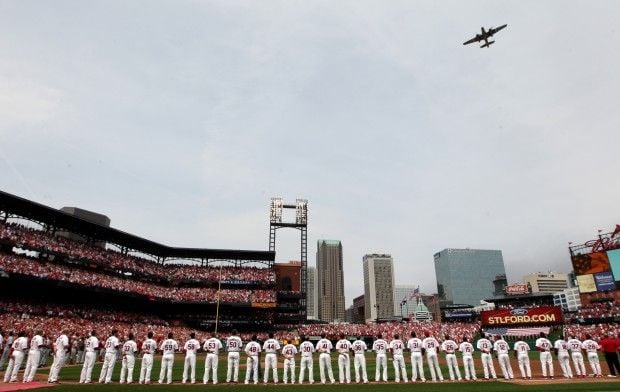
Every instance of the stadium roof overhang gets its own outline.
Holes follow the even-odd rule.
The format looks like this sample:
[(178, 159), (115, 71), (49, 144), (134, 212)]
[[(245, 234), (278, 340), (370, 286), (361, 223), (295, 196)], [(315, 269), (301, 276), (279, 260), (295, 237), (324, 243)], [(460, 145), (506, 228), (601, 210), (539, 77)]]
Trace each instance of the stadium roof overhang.
[(270, 262), (275, 261), (275, 252), (265, 251), (192, 248), (171, 247), (116, 229), (93, 223), (64, 212), (23, 198), (4, 192), (0, 190), (0, 211), (54, 227), (56, 229), (63, 229), (90, 238), (111, 243), (126, 248), (165, 259), (201, 259), (244, 260)]

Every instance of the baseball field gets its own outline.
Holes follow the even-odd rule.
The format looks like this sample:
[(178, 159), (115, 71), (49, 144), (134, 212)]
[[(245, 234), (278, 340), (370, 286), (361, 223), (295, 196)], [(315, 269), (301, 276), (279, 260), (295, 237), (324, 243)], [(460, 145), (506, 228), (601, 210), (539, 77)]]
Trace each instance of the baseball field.
[[(559, 367), (555, 365), (556, 377), (552, 381), (540, 378), (540, 370), (538, 361), (532, 357), (531, 365), (534, 379), (530, 380), (494, 381), (481, 381), (482, 375), (478, 358), (476, 363), (479, 381), (449, 382), (447, 367), (442, 366), (445, 382), (432, 383), (425, 365), (426, 383), (374, 383), (375, 374), (374, 357), (368, 354), (368, 368), (369, 384), (354, 384), (343, 385), (338, 383), (338, 367), (335, 359), (332, 366), (337, 384), (331, 385), (328, 380), (326, 385), (320, 384), (318, 361), (315, 359), (314, 374), (315, 383), (311, 385), (305, 383), (301, 385), (286, 385), (282, 383), (283, 368), (279, 369), (280, 384), (275, 385), (270, 381), (269, 385), (264, 385), (261, 378), (258, 385), (244, 385), (245, 365), (240, 368), (238, 384), (226, 384), (226, 358), (221, 356), (218, 369), (219, 384), (203, 385), (204, 359), (197, 362), (196, 385), (181, 384), (183, 368), (182, 355), (177, 356), (173, 371), (173, 385), (159, 385), (157, 382), (161, 365), (157, 358), (154, 362), (151, 385), (137, 385), (140, 363), (138, 359), (134, 371), (134, 383), (130, 385), (119, 385), (120, 369), (120, 361), (115, 366), (112, 385), (102, 385), (97, 383), (102, 363), (97, 363), (93, 372), (93, 384), (83, 385), (78, 383), (81, 370), (81, 365), (66, 365), (60, 373), (60, 384), (49, 389), (57, 392), (68, 391), (145, 391), (151, 389), (158, 391), (185, 391), (204, 390), (220, 391), (241, 390), (250, 392), (262, 390), (281, 391), (293, 389), (297, 391), (321, 391), (334, 392), (344, 388), (361, 392), (382, 391), (408, 391), (412, 390), (434, 392), (453, 391), (457, 392), (518, 391), (560, 391), (564, 392), (577, 391), (620, 391), (620, 379), (606, 378), (563, 379)], [(49, 367), (38, 370), (37, 379), (43, 387), (46, 381)], [(11, 391), (13, 386), (18, 387), (22, 384), (0, 384), (0, 391)], [(388, 379), (393, 381), (394, 375), (392, 364), (388, 362)], [(513, 370), (517, 378), (519, 374), (517, 363), (513, 360)], [(408, 376), (412, 369), (408, 366)], [(496, 363), (496, 371), (500, 371)], [(296, 372), (298, 377), (299, 371), (297, 367)], [(353, 382), (355, 377), (352, 369)], [(606, 371), (604, 360), (602, 364)]]

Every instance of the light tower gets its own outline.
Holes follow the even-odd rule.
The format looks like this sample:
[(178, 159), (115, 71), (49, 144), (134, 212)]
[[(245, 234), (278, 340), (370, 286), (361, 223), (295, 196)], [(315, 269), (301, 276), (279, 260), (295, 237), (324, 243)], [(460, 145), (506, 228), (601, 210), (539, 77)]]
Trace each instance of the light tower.
[[(300, 305), (301, 320), (305, 323), (307, 316), (307, 224), (308, 212), (307, 205), (308, 203), (306, 199), (296, 199), (295, 204), (285, 204), (281, 198), (272, 198), (270, 206), (270, 226), (269, 251), (275, 252), (276, 246), (276, 230), (283, 228), (292, 228), (300, 231), (300, 260), (301, 264), (300, 283), (301, 294)], [(283, 209), (295, 209), (295, 222), (282, 222)]]

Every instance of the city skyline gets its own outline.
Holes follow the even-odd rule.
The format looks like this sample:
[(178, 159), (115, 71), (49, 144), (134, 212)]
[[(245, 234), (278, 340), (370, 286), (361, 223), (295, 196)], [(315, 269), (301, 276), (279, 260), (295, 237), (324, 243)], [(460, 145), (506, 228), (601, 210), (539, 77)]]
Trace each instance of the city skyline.
[[(323, 238), (336, 238), (346, 244), (343, 259), (346, 304), (363, 291), (363, 270), (360, 261), (365, 253), (390, 253), (395, 261), (395, 284), (420, 284), (421, 292), (436, 292), (432, 254), (446, 248), (502, 249), (509, 282), (537, 270), (570, 271), (568, 241), (587, 241), (616, 224), (620, 186), (613, 173), (620, 172), (616, 141), (620, 114), (615, 103), (620, 88), (616, 1), (600, 0), (594, 5), (561, 1), (384, 2), (360, 1), (290, 3), (282, 2), (108, 1), (103, 3), (23, 0), (2, 3), (0, 46), (0, 189), (52, 207), (75, 206), (109, 216), (114, 227), (170, 246), (268, 250), (268, 205), (271, 197), (309, 199), (308, 244)], [(480, 26), (509, 24), (489, 50), (461, 45)], [(299, 258), (298, 232), (278, 232), (278, 262)]]

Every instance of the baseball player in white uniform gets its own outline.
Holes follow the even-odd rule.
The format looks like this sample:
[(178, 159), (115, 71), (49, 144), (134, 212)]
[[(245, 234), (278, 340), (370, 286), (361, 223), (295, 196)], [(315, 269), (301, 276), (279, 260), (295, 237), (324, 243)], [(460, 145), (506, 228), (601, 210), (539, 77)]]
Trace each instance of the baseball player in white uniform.
[(264, 382), (266, 384), (269, 378), (269, 370), (272, 369), (273, 373), (273, 380), (274, 384), (278, 384), (277, 358), (277, 351), (281, 349), (279, 342), (274, 338), (274, 334), (270, 332), (268, 335), (270, 337), (263, 343), (263, 350), (265, 353)]
[(69, 348), (68, 330), (63, 330), (60, 336), (58, 336), (54, 344), (54, 358), (53, 363), (50, 369), (48, 380), (49, 383), (58, 383), (58, 375), (63, 365), (64, 365)]
[(302, 384), (304, 380), (305, 370), (307, 367), (308, 371), (308, 375), (309, 383), (312, 384), (314, 383), (313, 374), (313, 355), (315, 348), (313, 344), (309, 341), (308, 337), (304, 337), (303, 341), (300, 345), (299, 350), (301, 352), (300, 369), (299, 378), (298, 380), (299, 384)]
[(157, 348), (157, 342), (153, 338), (153, 332), (147, 332), (147, 339), (143, 342), (141, 347), (142, 357), (140, 374), (139, 381), (140, 384), (149, 384), (151, 379), (151, 374), (153, 363), (153, 356)]
[(484, 375), (484, 379), (488, 380), (490, 374), (493, 379), (497, 379), (496, 372), (494, 367), (493, 360), (491, 353), (493, 346), (490, 340), (485, 337), (478, 340), (476, 346), (479, 351), (481, 351), (481, 361), (483, 369)]
[(570, 359), (569, 348), (564, 336), (559, 336), (561, 337), (554, 342), (554, 348), (564, 377), (569, 379), (573, 377), (572, 370), (570, 366)]
[(322, 333), (321, 338), (316, 344), (315, 351), (318, 351), (320, 353), (319, 358), (319, 364), (320, 376), (322, 384), (326, 383), (325, 371), (327, 371), (330, 381), (333, 385), (335, 383), (331, 363), (331, 358), (330, 353), (333, 348), (333, 346), (330, 340), (326, 339), (326, 335)]
[(441, 345), (441, 350), (445, 353), (445, 357), (449, 372), (450, 380), (454, 382), (455, 378), (460, 381), (462, 380), (459, 368), (457, 359), (456, 354), (458, 347), (455, 341), (451, 340), (449, 336), (446, 335), (444, 340)]
[(347, 384), (350, 383), (351, 376), (350, 367), (351, 369), (350, 357), (351, 343), (346, 339), (344, 334), (342, 334), (339, 341), (336, 344), (336, 350), (338, 353), (339, 377), (339, 383), (342, 384), (346, 382)]
[(514, 377), (513, 371), (511, 367), (509, 356), (509, 352), (510, 348), (509, 344), (501, 337), (496, 337), (493, 348), (497, 355), (499, 365), (503, 375), (504, 379), (513, 379)]
[(119, 332), (115, 329), (113, 329), (110, 336), (106, 341), (104, 345), (105, 353), (104, 361), (102, 366), (100, 375), (99, 379), (99, 383), (111, 383), (111, 380), (117, 356), (117, 349), (120, 345), (120, 342), (116, 335)]
[(586, 371), (583, 357), (582, 352), (582, 342), (574, 337), (576, 336), (571, 336), (567, 343), (569, 348), (575, 369), (575, 373), (577, 377), (582, 377), (582, 378), (586, 376)]
[[(354, 353), (354, 363), (355, 375), (356, 383), (360, 383), (360, 378), (364, 383), (368, 383), (368, 379), (367, 374), (365, 353), (367, 349), (367, 346), (360, 336), (357, 340), (352, 343), (352, 350)], [(361, 370), (361, 378), (360, 375), (360, 368)]]
[(588, 334), (582, 344), (582, 349), (586, 351), (587, 357), (593, 372), (596, 377), (602, 377), (602, 373), (600, 363), (598, 356), (598, 350), (600, 350), (600, 345), (596, 341), (592, 340), (591, 336)]
[(260, 344), (256, 341), (257, 339), (256, 335), (252, 336), (250, 343), (246, 343), (245, 352), (247, 356), (246, 369), (245, 384), (249, 384), (250, 378), (252, 378), (254, 384), (258, 384), (258, 379), (259, 353), (261, 352), (261, 348)]
[(28, 348), (28, 340), (26, 337), (26, 333), (22, 331), (18, 333), (18, 337), (14, 341), (12, 345), (12, 351), (4, 377), (4, 382), (16, 383), (18, 381), (17, 379), (18, 373), (23, 362), (25, 356), (25, 352)]
[(292, 344), (288, 343), (282, 348), (281, 352), (284, 357), (284, 365), (283, 380), (284, 384), (288, 384), (289, 373), (290, 371), (290, 376), (291, 384), (295, 384), (295, 356), (297, 353), (297, 348)]
[(41, 349), (44, 344), (44, 340), (42, 336), (42, 331), (36, 331), (35, 334), (30, 341), (30, 347), (23, 377), (23, 382), (26, 383), (33, 381), (39, 365), (41, 353)]
[(378, 334), (377, 339), (373, 343), (373, 350), (376, 354), (376, 364), (375, 381), (379, 383), (381, 374), (383, 377), (383, 381), (386, 382), (388, 381), (387, 376), (387, 357), (386, 353), (388, 348), (388, 343), (382, 338), (382, 334)]
[(543, 377), (547, 378), (548, 373), (550, 378), (554, 378), (554, 374), (553, 363), (551, 353), (552, 345), (550, 341), (546, 337), (545, 333), (541, 332), (539, 337), (536, 341), (535, 345), (540, 353), (540, 359)]
[(161, 368), (158, 383), (163, 384), (165, 378), (168, 384), (172, 384), (172, 372), (174, 361), (174, 356), (175, 352), (179, 350), (178, 343), (173, 338), (173, 332), (168, 333), (168, 338), (161, 343), (160, 348), (162, 352)]
[(213, 384), (218, 384), (218, 376), (217, 372), (218, 366), (219, 352), (223, 347), (221, 341), (216, 337), (212, 336), (204, 342), (203, 348), (207, 353), (205, 363), (205, 370), (203, 380), (203, 384), (207, 384), (209, 381), (210, 371), (212, 374), (212, 380)]
[(92, 372), (95, 364), (97, 355), (97, 351), (99, 348), (99, 341), (97, 337), (96, 331), (92, 330), (89, 336), (84, 343), (85, 347), (85, 352), (84, 361), (80, 377), (80, 383), (91, 383)]
[(459, 346), (458, 350), (462, 353), (462, 357), (465, 374), (465, 379), (469, 381), (470, 379), (477, 380), (476, 375), (475, 367), (473, 357), (474, 349), (473, 345), (469, 342), (467, 337), (463, 337), (462, 343)]
[(531, 369), (529, 355), (530, 348), (529, 344), (524, 341), (520, 340), (514, 344), (514, 351), (517, 358), (521, 375), (523, 379), (531, 379)]
[(427, 381), (425, 379), (423, 367), (422, 346), (422, 340), (416, 337), (416, 333), (411, 331), (411, 337), (407, 343), (407, 347), (411, 352), (411, 360), (412, 372), (411, 381), (413, 382), (417, 381), (419, 375), (421, 381), (423, 382)]
[(240, 359), (240, 352), (242, 348), (243, 343), (241, 339), (238, 335), (237, 330), (233, 329), (232, 331), (232, 335), (227, 338), (226, 342), (226, 346), (228, 353), (227, 373), (226, 380), (227, 383), (231, 382), (231, 379), (234, 383), (238, 383), (238, 378)]
[(135, 354), (138, 350), (136, 342), (134, 341), (134, 337), (133, 333), (128, 333), (128, 340), (123, 344), (121, 349), (123, 357), (122, 358), (122, 364), (120, 376), (120, 383), (123, 384), (125, 383), (130, 384), (133, 382), (133, 377), (135, 362)]
[(14, 336), (14, 332), (10, 331), (7, 336), (0, 340), (0, 349), (2, 349), (2, 353), (0, 356), (0, 371), (4, 370), (4, 364), (8, 361), (11, 348), (15, 338)]
[(195, 339), (196, 335), (194, 332), (190, 333), (190, 338), (185, 343), (183, 348), (185, 352), (185, 356), (183, 373), (182, 382), (184, 385), (187, 381), (189, 372), (190, 383), (195, 384), (196, 363), (196, 359), (197, 353), (201, 346), (199, 341)]
[(422, 346), (425, 351), (430, 372), (431, 376), (433, 382), (436, 382), (438, 377), (440, 382), (443, 381), (443, 376), (440, 368), (438, 363), (437, 352), (439, 348), (439, 343), (434, 337), (430, 336), (430, 332), (426, 331), (425, 334), (425, 338), (422, 342)]
[(405, 384), (408, 380), (405, 361), (403, 353), (405, 348), (405, 344), (400, 339), (398, 333), (393, 336), (394, 339), (389, 343), (389, 348), (392, 353), (393, 364), (395, 372), (395, 381), (400, 383), (401, 377)]

